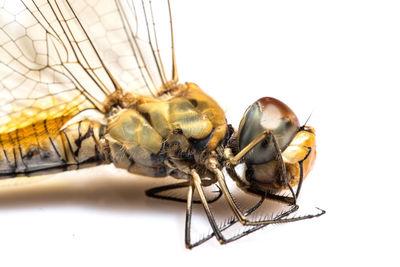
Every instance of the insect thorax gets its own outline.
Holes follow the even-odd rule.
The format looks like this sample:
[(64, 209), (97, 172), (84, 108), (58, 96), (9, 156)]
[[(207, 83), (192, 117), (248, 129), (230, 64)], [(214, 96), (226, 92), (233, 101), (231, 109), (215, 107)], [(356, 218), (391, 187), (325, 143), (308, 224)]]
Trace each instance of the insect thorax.
[(108, 121), (106, 139), (109, 143), (112, 160), (117, 167), (126, 169), (130, 172), (147, 176), (160, 177), (171, 175), (180, 178), (185, 178), (190, 169), (201, 163), (202, 156), (215, 149), (218, 144), (225, 138), (227, 126), (223, 111), (214, 100), (205, 94), (194, 84), (187, 84), (168, 97), (164, 96), (157, 98), (138, 98), (133, 106), (121, 109), (109, 117)]

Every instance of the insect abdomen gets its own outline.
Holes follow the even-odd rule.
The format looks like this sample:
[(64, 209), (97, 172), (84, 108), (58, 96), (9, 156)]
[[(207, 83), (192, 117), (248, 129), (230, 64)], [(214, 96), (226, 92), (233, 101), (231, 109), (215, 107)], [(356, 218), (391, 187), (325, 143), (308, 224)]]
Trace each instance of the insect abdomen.
[(108, 158), (107, 153), (101, 148), (100, 141), (102, 134), (102, 126), (97, 123), (89, 121), (81, 121), (62, 129), (62, 125), (70, 118), (62, 117), (49, 120), (42, 121), (14, 131), (0, 135), (0, 176), (5, 177), (22, 176), (37, 175), (37, 172), (54, 170), (54, 172), (91, 166), (107, 162)]

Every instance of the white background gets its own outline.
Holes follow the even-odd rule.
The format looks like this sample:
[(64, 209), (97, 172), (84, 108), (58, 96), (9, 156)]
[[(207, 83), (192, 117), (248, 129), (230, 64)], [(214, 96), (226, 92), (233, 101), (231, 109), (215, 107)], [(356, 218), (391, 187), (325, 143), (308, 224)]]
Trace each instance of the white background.
[(220, 246), (214, 239), (193, 250), (184, 249), (184, 205), (149, 199), (144, 196), (144, 190), (155, 185), (155, 180), (131, 175), (110, 166), (84, 170), (52, 176), (41, 183), (19, 188), (7, 187), (0, 193), (0, 266), (140, 266), (147, 265), (202, 266), (290, 266), (335, 266), (362, 265), (398, 266), (399, 220), (396, 216), (398, 212), (399, 168), (399, 97), (397, 93), (400, 87), (400, 6), (398, 1), (359, 1), (351, 0), (317, 1), (172, 1), (180, 81), (194, 81), (218, 101), (226, 112), (228, 120), (236, 127), (244, 110), (257, 99), (264, 96), (273, 96), (285, 102), (295, 111), (302, 123), (313, 112), (309, 123), (317, 129), (318, 157), (314, 170), (305, 181), (300, 202), (326, 209), (328, 214), (316, 219), (283, 225), (260, 231), (226, 246)]

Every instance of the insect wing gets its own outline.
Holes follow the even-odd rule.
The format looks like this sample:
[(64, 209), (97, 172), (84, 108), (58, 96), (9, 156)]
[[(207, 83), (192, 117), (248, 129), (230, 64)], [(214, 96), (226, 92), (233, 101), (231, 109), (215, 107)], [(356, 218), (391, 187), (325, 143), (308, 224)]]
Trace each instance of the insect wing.
[(73, 27), (73, 20), (68, 25), (65, 11), (60, 12), (59, 5), (53, 6), (49, 3), (40, 3), (12, 1), (7, 1), (1, 5), (0, 32), (0, 75), (1, 83), (0, 91), (2, 96), (0, 106), (0, 132), (3, 133), (27, 126), (37, 121), (63, 116), (71, 116), (84, 109), (91, 108), (101, 109), (101, 102), (107, 94), (99, 88), (99, 80), (96, 76), (100, 71), (94, 61), (85, 61), (91, 51), (86, 47), (84, 58), (81, 48), (85, 44), (85, 39), (82, 35), (78, 36), (81, 32)]
[[(64, 116), (69, 118), (83, 110), (91, 108), (104, 111), (102, 103), (108, 95), (117, 90), (138, 94), (156, 95), (173, 77), (172, 73), (175, 68), (173, 57), (169, 5), (167, 1), (159, 2), (165, 7), (156, 9), (162, 10), (168, 20), (165, 29), (167, 36), (158, 35), (160, 25), (154, 20), (155, 12), (150, 1), (134, 1), (128, 2), (112, 1), (6, 1), (0, 4), (0, 92), (2, 96), (0, 100), (0, 133), (9, 132), (44, 120)], [(169, 70), (162, 65), (161, 58), (164, 52), (169, 57)], [(168, 41), (167, 50), (159, 49), (159, 36)]]
[(104, 63), (121, 86), (123, 91), (135, 94), (156, 96), (159, 91), (166, 87), (171, 80), (177, 81), (176, 69), (173, 50), (172, 29), (169, 2), (164, 0), (150, 1), (110, 1), (104, 0), (91, 2), (75, 0), (71, 3), (75, 8), (78, 17), (94, 44)]
[(109, 1), (105, 0), (93, 1), (86, 1), (74, 0), (69, 2), (81, 24), (107, 69), (123, 91), (138, 95), (156, 96), (159, 91), (167, 87), (170, 81), (177, 81), (176, 69), (173, 50), (172, 29), (169, 2), (165, 0), (149, 1), (136, 0), (132, 1)]

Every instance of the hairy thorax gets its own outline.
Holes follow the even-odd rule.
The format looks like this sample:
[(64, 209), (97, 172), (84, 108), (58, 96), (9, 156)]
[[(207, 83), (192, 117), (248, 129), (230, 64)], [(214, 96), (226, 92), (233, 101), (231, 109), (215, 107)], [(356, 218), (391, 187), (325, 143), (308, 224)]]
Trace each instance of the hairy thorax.
[(139, 97), (131, 100), (131, 103), (124, 108), (115, 109), (108, 118), (106, 139), (109, 144), (112, 160), (117, 167), (124, 168), (130, 172), (150, 176), (162, 177), (167, 175), (171, 175), (181, 179), (187, 176), (187, 171), (199, 162), (195, 159), (213, 150), (226, 138), (227, 126), (224, 113), (217, 103), (200, 89), (196, 84), (187, 83), (184, 85), (180, 85), (174, 90), (169, 91), (157, 98)]

